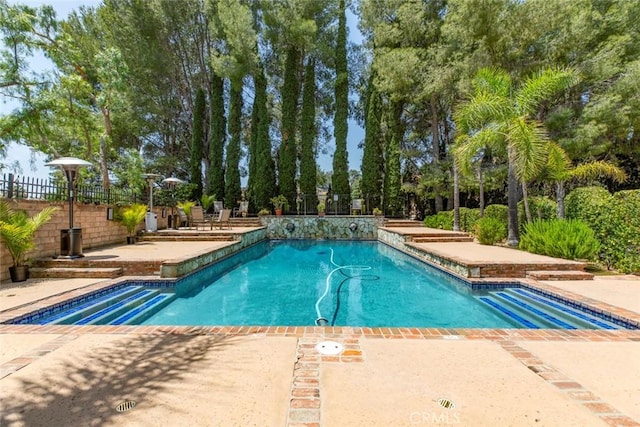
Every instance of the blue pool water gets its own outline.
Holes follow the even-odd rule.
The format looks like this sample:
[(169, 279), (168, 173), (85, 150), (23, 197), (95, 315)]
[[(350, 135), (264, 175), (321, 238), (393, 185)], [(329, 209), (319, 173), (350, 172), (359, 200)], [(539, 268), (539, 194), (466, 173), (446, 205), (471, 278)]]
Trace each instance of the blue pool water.
[(325, 318), (328, 325), (345, 326), (436, 327), (510, 328), (522, 327), (478, 299), (467, 285), (440, 271), (381, 243), (375, 242), (327, 241), (273, 241), (261, 243), (226, 260), (229, 271), (221, 271), (186, 294), (179, 297), (142, 323), (148, 325), (315, 325), (318, 318)]

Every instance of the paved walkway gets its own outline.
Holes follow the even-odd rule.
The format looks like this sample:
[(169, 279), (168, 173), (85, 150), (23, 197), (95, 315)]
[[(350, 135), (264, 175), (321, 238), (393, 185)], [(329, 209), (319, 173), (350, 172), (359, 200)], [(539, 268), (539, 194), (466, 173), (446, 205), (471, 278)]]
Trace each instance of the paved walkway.
[[(283, 327), (254, 328), (188, 327), (47, 327), (0, 325), (0, 426), (50, 426), (54, 425), (147, 426), (396, 426), (455, 424), (469, 426), (596, 426), (601, 425), (640, 426), (640, 332), (422, 329)], [(544, 282), (540, 284), (640, 313), (640, 278), (634, 276), (606, 277), (584, 282)], [(101, 286), (104, 280), (77, 279), (69, 280), (31, 280), (20, 285), (0, 284), (0, 311), (60, 293), (89, 286)], [(155, 252), (185, 253), (202, 251), (201, 242), (154, 243)], [(347, 349), (339, 356), (321, 356), (314, 347), (323, 340), (339, 341)], [(465, 254), (482, 253), (485, 247), (465, 242)], [(116, 407), (126, 401), (136, 402), (133, 410), (118, 412)], [(149, 253), (147, 246), (120, 247)]]

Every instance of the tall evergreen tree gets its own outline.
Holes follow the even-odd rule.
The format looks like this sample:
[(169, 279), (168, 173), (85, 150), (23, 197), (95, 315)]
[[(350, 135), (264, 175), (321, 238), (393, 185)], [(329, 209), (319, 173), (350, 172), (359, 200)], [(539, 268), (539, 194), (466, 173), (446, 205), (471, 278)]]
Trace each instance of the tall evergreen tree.
[(373, 76), (369, 82), (369, 91), (365, 114), (365, 137), (362, 164), (362, 173), (361, 188), (362, 194), (368, 202), (367, 210), (381, 207), (381, 200), (384, 168), (383, 147), (381, 133), (381, 98), (373, 83)]
[(390, 136), (390, 141), (386, 149), (386, 160), (384, 184), (384, 207), (385, 215), (396, 216), (400, 215), (402, 210), (401, 189), (401, 162), (400, 158), (401, 150), (401, 142), (403, 138), (403, 133), (402, 114), (403, 106), (402, 102), (396, 101), (390, 102), (389, 118), (391, 135)]
[[(348, 83), (346, 36), (346, 27), (345, 4), (345, 0), (340, 0), (339, 5), (339, 20), (335, 60), (336, 75), (335, 90), (335, 110), (334, 123), (335, 151), (333, 159), (333, 168), (332, 185), (334, 194), (338, 194), (345, 203), (349, 203), (350, 195), (347, 150), (348, 116), (348, 94), (349, 90)], [(346, 196), (347, 200), (343, 200)]]
[(203, 193), (202, 166), (205, 135), (204, 129), (205, 123), (206, 105), (205, 94), (202, 88), (198, 88), (196, 95), (193, 119), (193, 130), (190, 161), (190, 183), (196, 184), (191, 197), (199, 201)]
[(239, 166), (241, 151), (242, 119), (242, 79), (234, 78), (231, 84), (228, 128), (229, 128), (230, 141), (227, 147), (226, 165), (225, 172), (225, 206), (230, 207), (235, 206), (237, 201), (241, 199), (241, 188)]
[(289, 201), (289, 206), (295, 206), (296, 193), (297, 157), (296, 136), (298, 107), (298, 65), (300, 55), (298, 49), (295, 45), (290, 45), (287, 51), (284, 73), (284, 80), (281, 93), (282, 99), (282, 138), (279, 153), (278, 178), (279, 190)]
[(310, 58), (305, 68), (303, 95), (302, 101), (301, 122), (301, 147), (300, 170), (300, 189), (304, 196), (307, 209), (314, 209), (318, 202), (316, 191), (317, 182), (316, 175), (315, 146), (316, 146), (317, 130), (315, 124), (315, 113), (316, 115), (315, 100), (316, 87), (315, 82), (315, 60)]
[(208, 176), (209, 189), (208, 193), (215, 195), (217, 200), (223, 200), (225, 187), (224, 180), (224, 169), (223, 165), (224, 153), (224, 149), (226, 138), (226, 124), (224, 104), (224, 80), (213, 72), (211, 76), (212, 92), (212, 96), (210, 106), (210, 141), (209, 145), (210, 149), (209, 156), (210, 161), (209, 178)]
[(267, 208), (271, 205), (269, 199), (276, 195), (275, 166), (271, 151), (272, 148), (269, 133), (270, 122), (267, 104), (267, 84), (262, 65), (258, 64), (258, 70), (255, 75), (255, 105), (257, 109), (257, 123), (251, 124), (257, 128), (256, 141), (256, 178), (253, 182), (253, 201), (256, 209)]

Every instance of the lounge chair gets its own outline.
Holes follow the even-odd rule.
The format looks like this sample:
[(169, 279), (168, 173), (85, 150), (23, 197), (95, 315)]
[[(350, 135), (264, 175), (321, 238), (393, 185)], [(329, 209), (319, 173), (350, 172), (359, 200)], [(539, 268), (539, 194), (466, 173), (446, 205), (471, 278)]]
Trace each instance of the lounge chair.
[(211, 228), (213, 229), (213, 224), (217, 222), (219, 229), (222, 229), (225, 223), (228, 229), (232, 229), (230, 220), (232, 211), (231, 209), (222, 209), (219, 214), (218, 218), (213, 220), (211, 224)]
[(218, 214), (224, 209), (222, 201), (214, 201), (213, 203), (214, 211), (214, 215)]
[(248, 208), (249, 202), (247, 201), (241, 201), (239, 207), (235, 209), (234, 210), (234, 216), (246, 216), (247, 213), (248, 215)]
[(204, 212), (203, 208), (200, 206), (193, 206), (191, 209), (191, 213), (190, 226), (195, 226), (197, 230), (200, 225), (207, 226), (205, 225), (211, 224), (211, 219), (206, 218)]
[(177, 224), (176, 228), (178, 228), (181, 226), (188, 226), (189, 224), (189, 219), (182, 207), (177, 207), (177, 209), (179, 221)]
[(355, 211), (359, 211), (360, 214), (362, 214), (362, 204), (363, 200), (361, 199), (353, 199), (352, 202), (351, 210), (353, 215), (355, 215)]

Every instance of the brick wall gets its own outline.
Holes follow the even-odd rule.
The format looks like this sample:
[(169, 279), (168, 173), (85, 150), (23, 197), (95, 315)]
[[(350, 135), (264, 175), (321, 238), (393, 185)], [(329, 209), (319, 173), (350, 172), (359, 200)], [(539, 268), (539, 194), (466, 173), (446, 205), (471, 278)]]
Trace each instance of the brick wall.
[[(118, 222), (107, 219), (107, 205), (99, 205), (74, 203), (74, 227), (82, 227), (83, 250), (87, 249), (125, 242), (127, 234), (125, 227)], [(27, 254), (27, 258), (39, 258), (60, 255), (60, 230), (69, 228), (68, 203), (27, 200), (9, 200), (10, 206), (14, 209), (25, 209), (31, 216), (47, 206), (57, 206), (61, 209), (56, 212), (52, 220), (39, 229), (35, 237), (35, 249)], [(8, 268), (12, 265), (12, 258), (3, 243), (0, 249), (0, 280), (5, 280), (9, 278)], [(158, 228), (167, 228), (167, 218), (162, 218), (162, 207), (153, 207), (158, 216)], [(139, 226), (139, 230), (144, 229), (144, 220)], [(171, 211), (167, 209), (167, 217)]]

